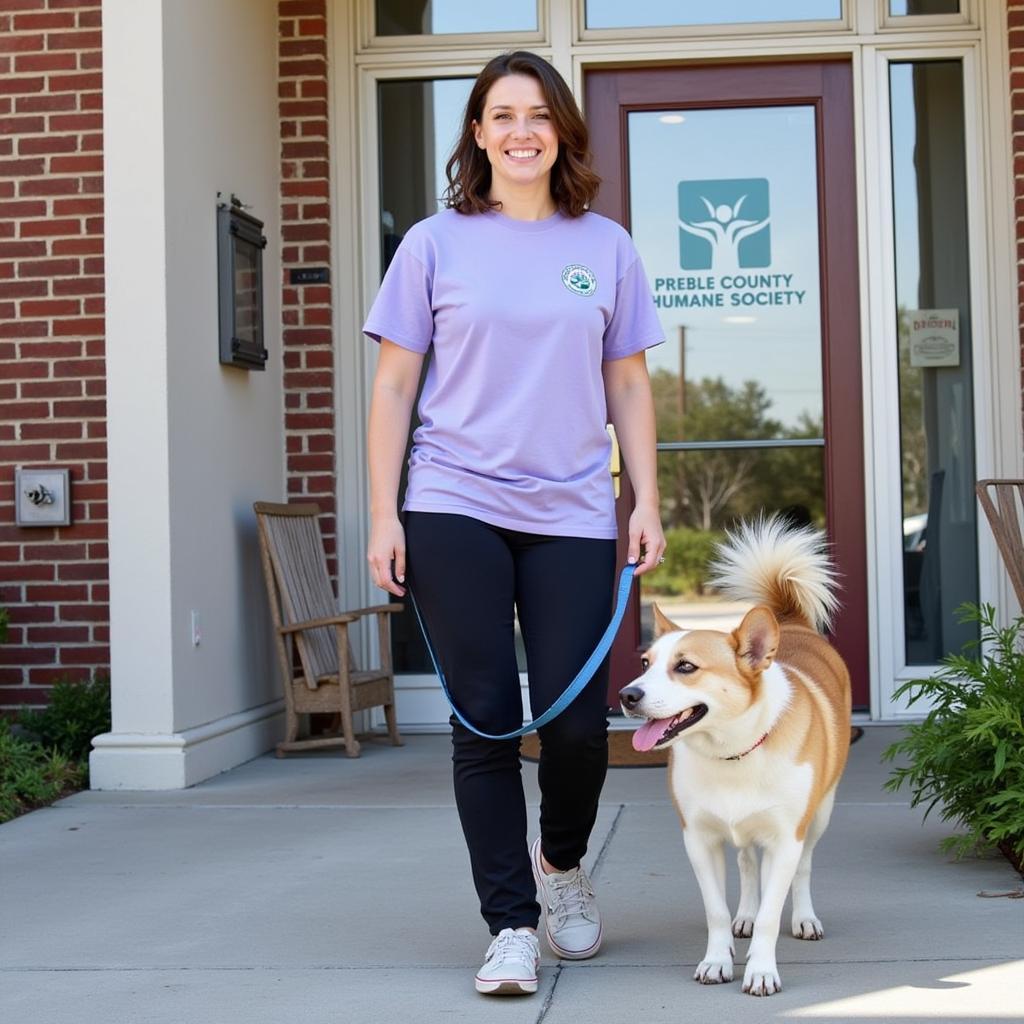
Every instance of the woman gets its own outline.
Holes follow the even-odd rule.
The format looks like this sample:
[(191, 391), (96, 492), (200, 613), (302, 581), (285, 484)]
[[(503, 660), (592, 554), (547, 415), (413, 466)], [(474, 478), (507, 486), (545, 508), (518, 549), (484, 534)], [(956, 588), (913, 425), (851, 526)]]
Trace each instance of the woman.
[[(551, 705), (592, 652), (611, 615), (616, 532), (606, 419), (613, 421), (637, 496), (629, 524), (629, 559), (640, 576), (659, 562), (665, 544), (658, 513), (653, 406), (643, 350), (663, 340), (648, 286), (630, 236), (614, 222), (585, 210), (600, 183), (589, 167), (587, 131), (567, 85), (546, 61), (529, 52), (499, 55), (482, 70), (468, 100), (460, 139), (448, 164), (447, 209), (411, 228), (395, 254), (363, 330), (381, 345), (369, 420), (371, 526), (368, 559), (375, 584), (401, 597), (408, 577), (456, 704), (481, 731), (497, 734), (518, 728), (522, 714), (512, 611), (517, 610), (527, 657), (531, 705), (536, 715)], [(591, 884), (581, 866), (607, 768), (606, 662), (570, 708), (540, 731), (541, 835), (529, 850), (518, 741), (483, 740), (452, 719), (455, 794), (483, 915), (494, 937), (476, 979), (477, 990), (489, 994), (526, 994), (537, 989), (539, 889), (544, 903), (548, 943), (558, 956), (583, 960), (597, 953), (602, 930)], [(432, 347), (411, 455), (403, 525), (396, 508), (401, 464), (424, 355)]]

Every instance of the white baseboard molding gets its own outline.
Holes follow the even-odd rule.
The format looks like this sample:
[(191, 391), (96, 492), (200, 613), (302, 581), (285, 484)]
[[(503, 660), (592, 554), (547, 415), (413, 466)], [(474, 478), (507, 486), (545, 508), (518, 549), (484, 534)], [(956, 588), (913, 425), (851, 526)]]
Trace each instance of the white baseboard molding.
[(186, 788), (254, 758), (269, 750), (284, 734), (284, 701), (279, 699), (263, 705), (230, 715), (196, 727), (169, 734), (107, 733), (94, 738), (90, 761), (90, 788), (100, 790), (162, 790)]

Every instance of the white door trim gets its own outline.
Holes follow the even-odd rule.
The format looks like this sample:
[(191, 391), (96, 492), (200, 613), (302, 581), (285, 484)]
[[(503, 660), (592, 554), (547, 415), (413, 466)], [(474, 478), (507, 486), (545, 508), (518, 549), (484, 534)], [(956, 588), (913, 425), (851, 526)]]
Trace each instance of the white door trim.
[[(878, 719), (918, 718), (928, 708), (891, 700), (894, 690), (905, 681), (934, 674), (938, 666), (907, 665), (904, 650), (904, 612), (902, 586), (901, 483), (898, 389), (895, 355), (897, 351), (891, 144), (889, 114), (889, 67), (894, 61), (956, 59), (963, 61), (967, 201), (976, 473), (979, 477), (1014, 472), (1012, 452), (1019, 452), (1020, 393), (1012, 397), (1013, 374), (1006, 371), (1013, 352), (1001, 352), (993, 326), (1016, 321), (1012, 300), (1016, 289), (1001, 282), (1000, 264), (1012, 269), (1014, 260), (998, 259), (998, 251), (1009, 239), (997, 231), (999, 198), (993, 194), (992, 181), (1007, 180), (994, 151), (985, 144), (993, 142), (992, 118), (1000, 113), (988, 107), (999, 67), (984, 66), (981, 43), (954, 45), (945, 42), (926, 47), (890, 45), (869, 48), (866, 58), (874, 73), (865, 76), (865, 108), (874, 111), (875, 131), (866, 139), (867, 227), (869, 273), (866, 284), (868, 310), (864, 332), (871, 396), (864, 409), (869, 426), (865, 444), (872, 457), (869, 514), (874, 545), (872, 564), (893, 566), (887, 575), (879, 573), (872, 586), (878, 646), (871, 717)], [(1011, 608), (1009, 588), (984, 517), (978, 513), (979, 598), (1008, 613)], [(871, 422), (877, 425), (877, 441), (871, 436)]]
[[(893, 59), (956, 57), (964, 60), (974, 354), (976, 463), (978, 475), (1024, 476), (1020, 437), (1021, 407), (1012, 134), (1008, 89), (1009, 63), (1005, 10), (1000, 4), (970, 3), (967, 21), (882, 18), (883, 0), (848, 0), (848, 26), (820, 35), (732, 33), (716, 37), (581, 40), (579, 5), (573, 0), (548, 0), (540, 5), (543, 45), (524, 43), (552, 60), (582, 99), (583, 70), (605, 64), (845, 56), (852, 64), (862, 333), (871, 692), (871, 717), (877, 721), (909, 718), (908, 709), (891, 707), (891, 693), (908, 673), (903, 657), (899, 452), (887, 450), (886, 438), (898, 437), (898, 389), (895, 359), (895, 314), (887, 65)], [(383, 79), (470, 76), (509, 41), (487, 35), (458, 41), (426, 36), (421, 47), (367, 45), (356, 26), (356, 5), (364, 35), (373, 0), (331, 0), (334, 79), (331, 110), (332, 184), (336, 292), (339, 516), (339, 551), (346, 573), (346, 596), (363, 604), (379, 601), (380, 593), (371, 585), (363, 556), (367, 537), (365, 418), (376, 355), (360, 334), (361, 320), (378, 287), (379, 260), (376, 83)], [(996, 604), (1006, 618), (1014, 609), (1012, 594), (983, 517), (979, 520), (980, 598)], [(434, 688), (440, 731), (447, 728), (443, 699), (431, 676), (407, 676), (398, 685), (403, 692)], [(915, 666), (908, 676), (926, 675), (927, 667)]]

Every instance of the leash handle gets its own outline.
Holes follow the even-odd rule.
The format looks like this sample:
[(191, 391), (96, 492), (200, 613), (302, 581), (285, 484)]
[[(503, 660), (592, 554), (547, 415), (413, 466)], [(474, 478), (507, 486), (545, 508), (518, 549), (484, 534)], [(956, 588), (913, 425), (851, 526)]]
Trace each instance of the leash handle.
[(495, 740), (504, 740), (520, 737), (545, 725), (565, 710), (586, 686), (608, 653), (625, 613), (636, 566), (628, 563), (623, 569), (619, 579), (615, 609), (611, 620), (595, 649), (576, 676), (563, 692), (545, 712), (519, 729), (503, 734), (488, 734), (478, 729), (466, 718), (455, 704), (431, 642), (423, 619), (411, 587), (409, 591), (415, 613), (442, 689), (454, 714), (462, 725), (480, 737)]

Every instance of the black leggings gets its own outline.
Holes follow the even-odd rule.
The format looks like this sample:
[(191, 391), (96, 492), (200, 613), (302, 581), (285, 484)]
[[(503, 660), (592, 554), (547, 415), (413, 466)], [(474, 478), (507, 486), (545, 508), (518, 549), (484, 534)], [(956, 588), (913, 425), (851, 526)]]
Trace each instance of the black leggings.
[[(513, 607), (517, 611), (527, 657), (531, 706), (534, 718), (549, 707), (570, 682), (592, 652), (610, 620), (615, 570), (615, 540), (534, 535), (493, 526), (461, 514), (406, 512), (407, 575), (456, 705), (479, 730), (496, 734), (514, 730), (522, 724), (522, 705), (514, 645)], [(527, 847), (527, 819), (519, 757), (520, 741), (488, 741), (467, 730), (452, 716), (455, 795), (483, 915), (493, 935), (507, 927), (538, 926), (539, 910)], [(607, 708), (608, 658), (570, 707), (540, 731), (541, 751), (538, 778), (542, 796), (540, 820), (543, 854), (557, 870), (575, 868), (585, 854), (607, 768)]]

